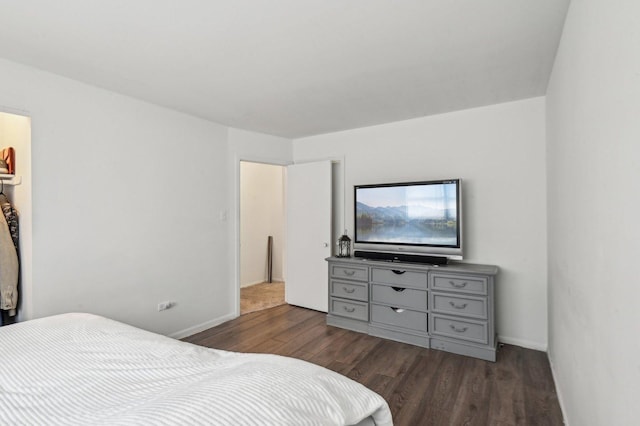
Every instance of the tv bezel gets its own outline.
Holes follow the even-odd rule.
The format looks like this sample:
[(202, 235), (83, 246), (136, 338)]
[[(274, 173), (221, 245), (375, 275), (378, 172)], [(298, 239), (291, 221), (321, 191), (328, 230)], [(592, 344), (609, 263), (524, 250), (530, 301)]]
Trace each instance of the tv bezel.
[[(463, 259), (463, 214), (462, 191), (462, 179), (458, 178), (454, 179), (446, 179), (423, 181), (374, 184), (354, 185), (353, 200), (354, 247), (354, 251), (373, 251), (383, 253), (400, 253), (444, 257), (455, 260), (459, 260)], [(456, 183), (457, 217), (457, 245), (453, 246), (407, 243), (394, 243), (362, 241), (358, 241), (356, 205), (357, 205), (357, 190), (361, 188), (394, 187), (425, 185), (445, 184), (447, 183)]]

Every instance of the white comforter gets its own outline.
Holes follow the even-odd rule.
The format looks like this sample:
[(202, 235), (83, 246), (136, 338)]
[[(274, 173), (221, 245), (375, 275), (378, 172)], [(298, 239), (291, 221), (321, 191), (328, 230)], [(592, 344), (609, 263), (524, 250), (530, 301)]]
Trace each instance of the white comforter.
[(125, 425), (176, 425), (196, 424), (219, 425), (340, 425), (355, 424), (370, 415), (378, 425), (392, 425), (391, 414), (383, 398), (359, 384), (339, 374), (300, 360), (273, 355), (235, 353), (200, 347), (148, 332), (101, 317), (87, 314), (66, 314), (26, 322), (0, 328), (0, 425), (37, 424), (83, 425), (92, 424)]

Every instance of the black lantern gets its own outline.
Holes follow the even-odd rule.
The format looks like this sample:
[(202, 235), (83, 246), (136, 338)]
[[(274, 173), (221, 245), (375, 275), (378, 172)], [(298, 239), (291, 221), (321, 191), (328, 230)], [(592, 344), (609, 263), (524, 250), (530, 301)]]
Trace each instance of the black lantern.
[(351, 239), (348, 237), (346, 229), (344, 235), (341, 236), (338, 241), (338, 248), (339, 248), (338, 252), (337, 257), (346, 258), (351, 257)]

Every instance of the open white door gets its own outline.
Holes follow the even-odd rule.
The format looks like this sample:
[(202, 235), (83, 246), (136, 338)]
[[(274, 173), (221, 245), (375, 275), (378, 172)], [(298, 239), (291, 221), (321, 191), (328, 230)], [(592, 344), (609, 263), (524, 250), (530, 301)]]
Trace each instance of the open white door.
[(331, 178), (332, 174), (330, 161), (324, 161), (287, 166), (287, 211), (286, 232), (287, 272), (285, 282), (285, 300), (289, 304), (326, 312), (328, 308), (328, 286), (326, 258), (331, 256)]

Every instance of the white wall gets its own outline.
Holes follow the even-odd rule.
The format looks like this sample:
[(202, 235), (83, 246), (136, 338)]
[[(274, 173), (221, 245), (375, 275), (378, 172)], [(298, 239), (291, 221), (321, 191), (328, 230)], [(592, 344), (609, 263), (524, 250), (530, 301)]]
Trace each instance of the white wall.
[(545, 146), (544, 97), (377, 126), (294, 140), (294, 161), (345, 156), (346, 225), (353, 236), (353, 185), (374, 183), (425, 180), (445, 178), (462, 178), (465, 207), (465, 262), (497, 264), (501, 269), (497, 284), (497, 328), (502, 341), (545, 350), (547, 343)]
[(571, 3), (547, 95), (548, 159), (549, 285), (549, 353), (566, 419), (572, 425), (622, 425), (637, 424), (640, 417), (640, 340), (638, 336), (640, 320), (638, 274), (637, 262), (640, 257), (640, 192), (637, 185), (640, 180), (640, 57), (640, 3), (633, 1), (606, 2), (591, 0), (582, 0)]
[[(227, 273), (230, 256), (222, 241), (226, 241), (227, 224), (219, 220), (218, 212), (228, 203), (227, 128), (205, 121), (3, 60), (0, 64), (0, 96), (3, 106), (28, 112), (32, 119), (33, 237), (33, 281), (32, 318), (69, 311), (86, 311), (101, 314), (145, 328), (167, 334), (232, 315), (232, 293)], [(166, 300), (178, 302), (170, 311), (157, 312), (157, 303)]]
[(249, 286), (267, 281), (268, 274), (267, 249), (267, 241), (269, 236), (273, 236), (272, 265), (272, 280), (277, 281), (283, 281), (284, 217), (284, 171), (282, 166), (242, 161), (241, 166), (241, 221), (240, 225), (241, 243), (241, 255), (240, 278), (241, 287)]
[(32, 211), (31, 184), (31, 133), (30, 118), (26, 116), (0, 112), (0, 149), (11, 146), (15, 149), (15, 174), (20, 183), (16, 186), (4, 185), (4, 191), (18, 213), (19, 222), (20, 254), (20, 271), (18, 320), (30, 317), (32, 309)]

